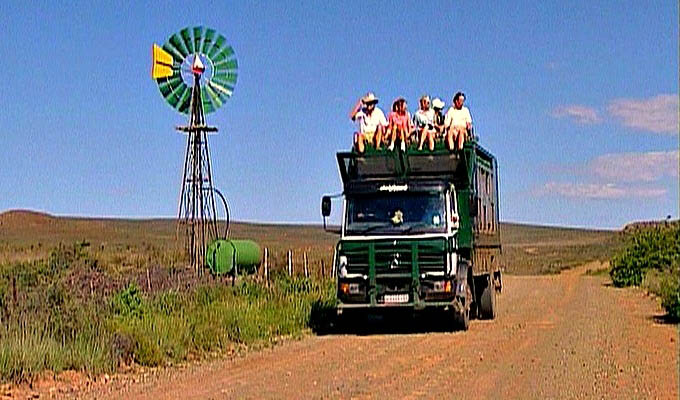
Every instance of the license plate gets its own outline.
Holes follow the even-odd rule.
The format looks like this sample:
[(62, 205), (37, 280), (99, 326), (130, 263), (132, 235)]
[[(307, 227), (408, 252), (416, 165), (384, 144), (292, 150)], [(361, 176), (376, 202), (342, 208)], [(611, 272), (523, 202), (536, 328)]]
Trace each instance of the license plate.
[(409, 300), (409, 295), (407, 294), (386, 294), (384, 297), (384, 302), (387, 303), (407, 303)]

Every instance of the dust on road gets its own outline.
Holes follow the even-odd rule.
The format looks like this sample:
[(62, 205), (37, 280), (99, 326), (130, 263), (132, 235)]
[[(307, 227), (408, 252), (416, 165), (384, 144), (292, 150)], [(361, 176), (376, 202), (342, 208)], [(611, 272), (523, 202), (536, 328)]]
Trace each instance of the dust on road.
[(107, 387), (106, 392), (88, 393), (87, 396), (137, 399), (270, 398), (547, 398), (678, 398), (678, 327), (657, 319), (662, 313), (656, 300), (635, 289), (616, 289), (607, 286), (608, 278), (584, 276), (584, 270), (598, 266), (589, 265), (552, 276), (504, 277), (504, 293), (499, 297), (500, 313), (495, 321), (473, 321), (468, 332), (441, 332), (406, 334), (344, 335), (315, 336), (235, 359), (212, 362), (181, 370), (169, 369), (148, 382)]

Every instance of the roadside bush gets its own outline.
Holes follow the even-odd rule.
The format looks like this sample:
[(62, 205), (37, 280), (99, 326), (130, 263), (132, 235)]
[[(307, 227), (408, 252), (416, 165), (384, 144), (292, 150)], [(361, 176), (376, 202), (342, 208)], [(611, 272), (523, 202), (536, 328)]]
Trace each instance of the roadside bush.
[(615, 286), (620, 287), (641, 285), (647, 270), (656, 269), (660, 271), (667, 270), (680, 258), (680, 224), (675, 224), (669, 227), (661, 226), (642, 230), (632, 233), (623, 249), (613, 257), (611, 261), (612, 267), (610, 275)]
[(677, 321), (680, 320), (680, 267), (677, 266), (672, 269), (672, 273), (663, 280), (661, 284), (660, 292), (659, 294), (662, 300), (662, 305), (666, 310), (671, 318)]
[(140, 291), (136, 284), (130, 283), (126, 288), (116, 294), (113, 298), (111, 302), (114, 314), (124, 316), (130, 316), (136, 318), (141, 318), (145, 312), (145, 304), (143, 299), (142, 299)]
[[(680, 223), (675, 223), (669, 226), (659, 226), (638, 231), (631, 234), (624, 249), (616, 255), (611, 262), (612, 267), (610, 274), (614, 285), (618, 287), (646, 285), (649, 290), (654, 292), (661, 297), (662, 305), (670, 317), (676, 320), (680, 319)], [(645, 282), (645, 277), (650, 270), (655, 270), (653, 276), (662, 282), (659, 286)]]

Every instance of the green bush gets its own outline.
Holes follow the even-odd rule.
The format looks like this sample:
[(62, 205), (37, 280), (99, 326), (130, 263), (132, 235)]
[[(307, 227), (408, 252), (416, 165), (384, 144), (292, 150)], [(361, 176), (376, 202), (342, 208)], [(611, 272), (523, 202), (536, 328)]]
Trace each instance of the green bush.
[(662, 281), (660, 292), (659, 294), (662, 300), (662, 305), (666, 310), (671, 318), (677, 321), (680, 320), (680, 269), (675, 268), (671, 274)]
[(680, 224), (674, 224), (670, 226), (660, 226), (637, 231), (630, 235), (624, 248), (612, 258), (610, 275), (615, 286), (620, 287), (641, 285), (647, 270), (654, 269), (661, 271), (669, 269), (680, 257)]
[(140, 291), (136, 284), (130, 283), (126, 288), (115, 295), (112, 300), (112, 305), (113, 311), (116, 315), (127, 316), (131, 316), (135, 318), (141, 318), (146, 310), (144, 300), (142, 299)]

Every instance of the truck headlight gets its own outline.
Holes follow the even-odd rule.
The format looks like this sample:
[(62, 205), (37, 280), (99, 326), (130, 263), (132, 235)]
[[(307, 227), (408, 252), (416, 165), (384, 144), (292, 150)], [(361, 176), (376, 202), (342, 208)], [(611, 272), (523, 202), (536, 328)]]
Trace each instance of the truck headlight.
[(347, 273), (347, 269), (348, 261), (347, 257), (343, 255), (344, 256), (339, 256), (338, 261), (337, 272), (338, 270), (338, 277), (342, 278), (346, 277)]

